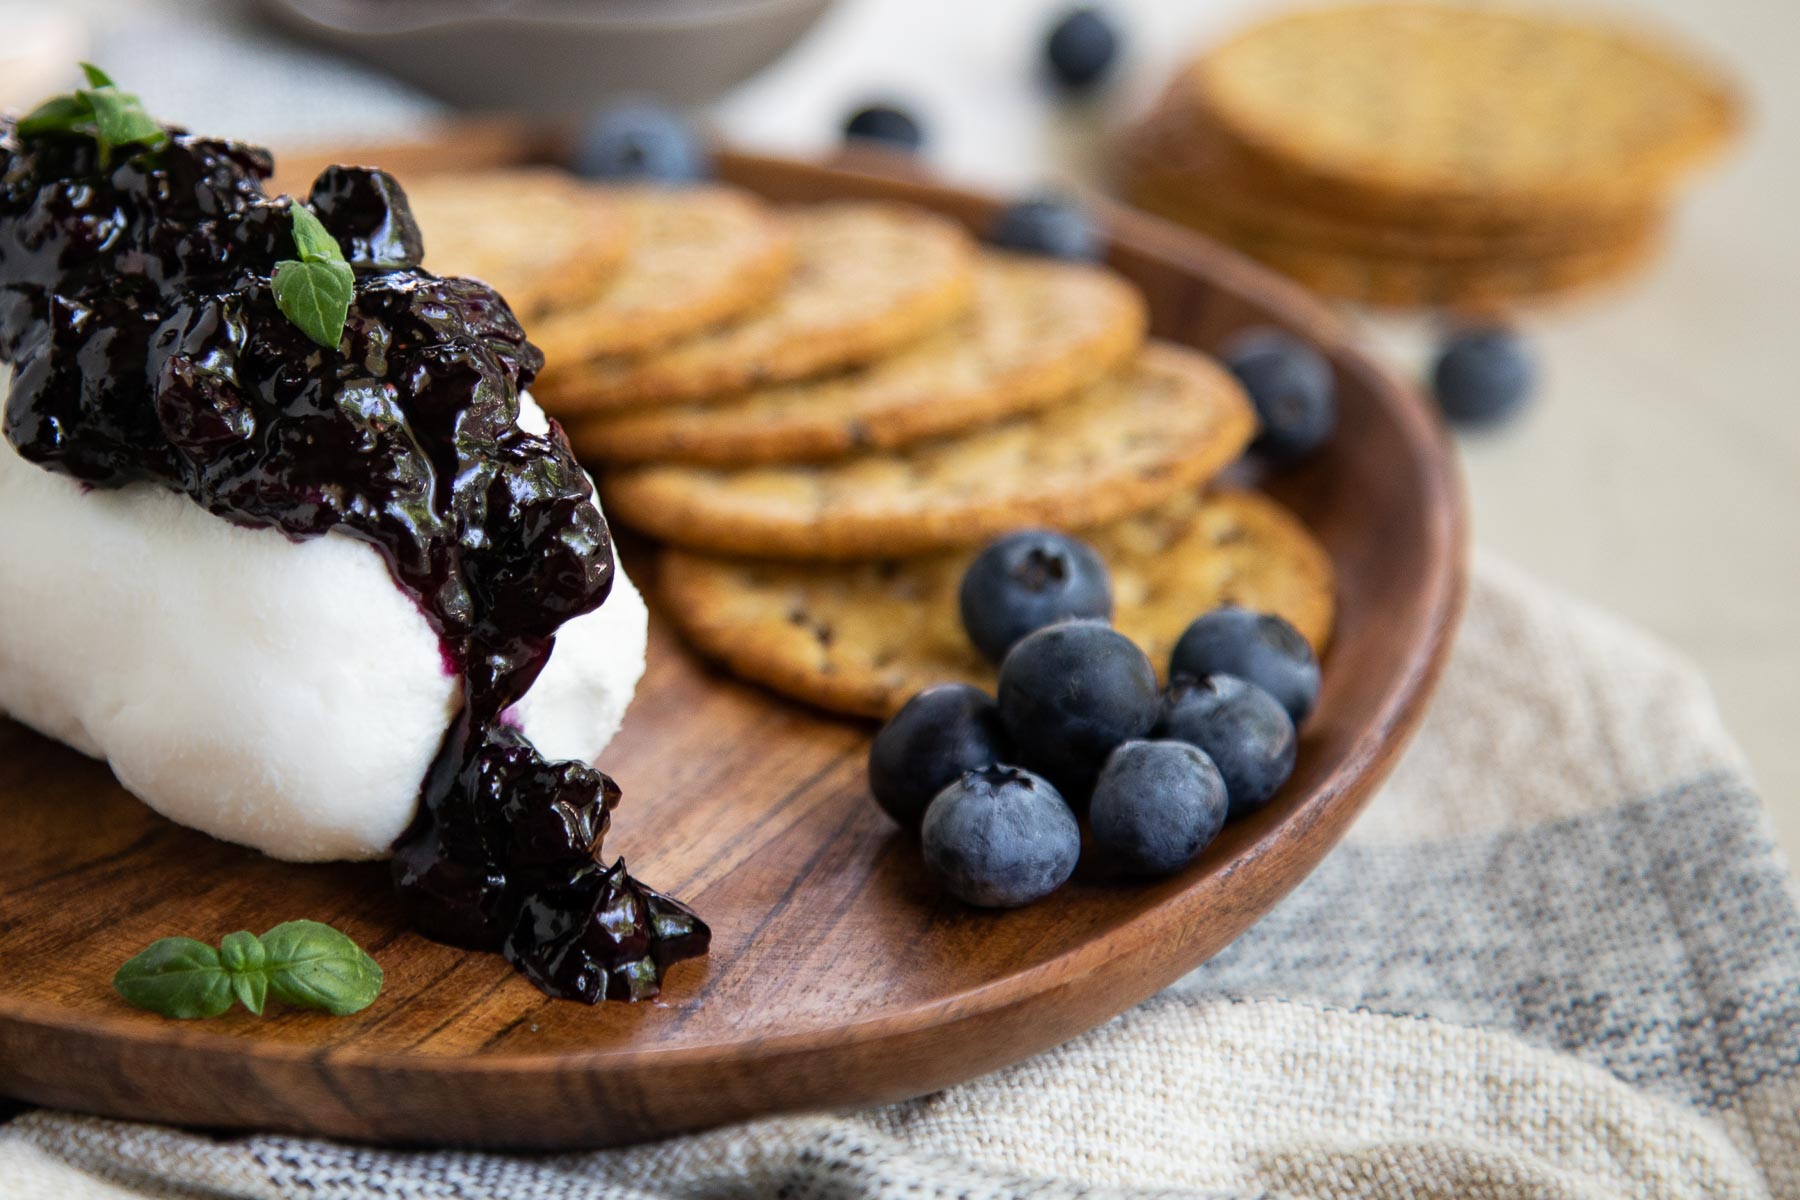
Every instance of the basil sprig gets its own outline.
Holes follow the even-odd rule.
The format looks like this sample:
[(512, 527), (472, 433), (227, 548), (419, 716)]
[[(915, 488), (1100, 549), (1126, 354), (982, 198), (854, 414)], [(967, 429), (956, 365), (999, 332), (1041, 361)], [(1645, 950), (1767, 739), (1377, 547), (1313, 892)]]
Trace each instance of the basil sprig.
[(335, 239), (302, 203), (290, 202), (293, 240), (300, 258), (278, 261), (271, 281), (276, 302), (282, 313), (316, 343), (334, 350), (341, 340), (350, 302), (354, 294), (354, 274)]
[(279, 924), (259, 937), (245, 930), (227, 935), (217, 949), (196, 939), (181, 937), (162, 938), (122, 965), (114, 976), (113, 987), (129, 1003), (167, 1017), (185, 1019), (217, 1017), (236, 1001), (260, 1016), (269, 993), (288, 1004), (345, 1016), (362, 1010), (374, 1001), (383, 985), (383, 970), (352, 939), (326, 924), (305, 919)]
[(114, 148), (132, 146), (148, 149), (161, 145), (168, 137), (168, 132), (146, 113), (137, 95), (121, 91), (109, 76), (91, 63), (81, 63), (89, 87), (49, 99), (17, 122), (17, 132), (24, 136), (55, 133), (89, 136), (97, 143), (102, 168), (110, 166)]

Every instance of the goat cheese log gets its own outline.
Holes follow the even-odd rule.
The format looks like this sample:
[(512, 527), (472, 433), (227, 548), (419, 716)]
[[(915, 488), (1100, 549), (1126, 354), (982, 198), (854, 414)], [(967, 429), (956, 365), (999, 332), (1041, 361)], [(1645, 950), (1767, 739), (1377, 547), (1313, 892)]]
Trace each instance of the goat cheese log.
[(163, 128), (94, 71), (90, 88), (0, 127), (0, 362), (12, 365), (0, 426), (0, 710), (109, 764), (123, 784), (167, 817), (288, 860), (389, 857), (398, 910), (426, 937), (501, 954), (547, 994), (590, 1002), (655, 996), (667, 966), (706, 951), (711, 934), (695, 913), (600, 857), (621, 789), (591, 763), (616, 730), (644, 667), (646, 611), (615, 563), (610, 531), (568, 441), (524, 392), (544, 363), (502, 297), (483, 283), (422, 270), (423, 237), (398, 182), (378, 169), (327, 167), (303, 199), (265, 194), (273, 160), (259, 148)]
[[(109, 764), (125, 788), (171, 820), (290, 861), (384, 857), (416, 814), (422, 782), (464, 697), (461, 676), (446, 667), (438, 636), (370, 544), (337, 534), (296, 542), (273, 530), (240, 528), (204, 511), (185, 497), (146, 483), (100, 491), (27, 463), (0, 440), (0, 712)], [(548, 665), (514, 710), (523, 732), (546, 757), (592, 762), (616, 732), (644, 667), (646, 612), (639, 594), (620, 570), (604, 605), (563, 625)]]

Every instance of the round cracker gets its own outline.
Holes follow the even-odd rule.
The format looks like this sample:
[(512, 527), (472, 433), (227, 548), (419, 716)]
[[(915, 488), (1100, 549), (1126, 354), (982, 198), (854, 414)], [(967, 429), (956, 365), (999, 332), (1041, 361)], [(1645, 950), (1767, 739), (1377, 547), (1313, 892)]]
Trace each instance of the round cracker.
[(571, 421), (586, 413), (721, 397), (756, 386), (801, 379), (866, 363), (889, 353), (954, 318), (969, 305), (973, 289), (974, 244), (957, 224), (917, 209), (875, 202), (840, 202), (793, 210), (783, 216), (794, 242), (794, 270), (785, 288), (766, 306), (741, 321), (670, 344), (646, 355), (549, 365), (534, 390), (552, 412)]
[(1321, 294), (1373, 305), (1399, 308), (1440, 307), (1459, 309), (1495, 309), (1562, 298), (1617, 280), (1639, 269), (1651, 259), (1659, 243), (1659, 229), (1648, 229), (1616, 244), (1599, 244), (1547, 256), (1464, 261), (1372, 257), (1259, 237), (1229, 228), (1197, 225)]
[[(666, 551), (661, 566), (661, 595), (671, 616), (697, 650), (743, 677), (819, 707), (861, 716), (885, 718), (925, 686), (959, 681), (992, 690), (995, 670), (969, 644), (960, 621), (957, 591), (974, 549), (923, 558), (833, 566), (761, 563)], [(1175, 641), (1195, 617), (1225, 603), (1280, 614), (1322, 653), (1334, 620), (1333, 575), (1328, 555), (1299, 522), (1272, 500), (1254, 492), (1224, 491), (1207, 497), (1187, 492), (1151, 511), (1082, 532), (1109, 567), (1115, 594), (1115, 625), (1142, 647), (1163, 676)]]
[(1061, 404), (959, 436), (827, 463), (731, 469), (662, 465), (610, 471), (601, 482), (609, 516), (671, 543), (715, 553), (801, 560), (840, 560), (921, 553), (980, 542), (1020, 525), (1079, 527), (1142, 511), (1205, 482), (1237, 457), (1255, 431), (1255, 417), (1237, 381), (1205, 354), (1154, 342), (1126, 366)]
[(1036, 258), (994, 254), (985, 256), (977, 270), (974, 302), (967, 314), (901, 352), (849, 374), (751, 391), (722, 404), (659, 407), (576, 423), (567, 430), (577, 452), (616, 462), (666, 461), (725, 466), (827, 459), (870, 449), (888, 449), (990, 423), (1040, 408), (1090, 385), (1131, 356), (1142, 345), (1147, 315), (1138, 291), (1106, 269)]
[(629, 222), (602, 191), (549, 168), (519, 169), (425, 175), (405, 185), (409, 204), (424, 236), (424, 266), (438, 275), (478, 278), (495, 289), (522, 320), (528, 320), (549, 306), (592, 295), (612, 278), (629, 250)]
[(1738, 124), (1738, 103), (1727, 81), (1680, 50), (1622, 26), (1482, 6), (1368, 3), (1294, 12), (1257, 24), (1195, 61), (1182, 80), (1216, 125), (1267, 168), (1328, 187), (1344, 203), (1408, 209), (1440, 203), (1532, 210), (1548, 205), (1579, 207), (1642, 197), (1659, 190), (1723, 142)]
[(618, 187), (609, 192), (630, 230), (630, 251), (614, 276), (593, 292), (547, 309), (528, 324), (528, 334), (553, 364), (614, 355), (636, 354), (738, 317), (773, 297), (785, 283), (792, 263), (791, 242), (785, 229), (767, 207), (745, 192), (725, 187), (666, 188)]
[(1451, 259), (1543, 257), (1597, 243), (1613, 244), (1642, 233), (1662, 219), (1658, 205), (1642, 202), (1577, 218), (1564, 214), (1534, 221), (1434, 222), (1418, 211), (1402, 219), (1361, 216), (1314, 207), (1303, 197), (1285, 196), (1235, 170), (1202, 125), (1183, 119), (1181, 111), (1164, 108), (1151, 115), (1125, 139), (1118, 163), (1122, 191), (1134, 204), (1183, 223), (1211, 228), (1223, 223), (1261, 237), (1335, 252), (1409, 259)]

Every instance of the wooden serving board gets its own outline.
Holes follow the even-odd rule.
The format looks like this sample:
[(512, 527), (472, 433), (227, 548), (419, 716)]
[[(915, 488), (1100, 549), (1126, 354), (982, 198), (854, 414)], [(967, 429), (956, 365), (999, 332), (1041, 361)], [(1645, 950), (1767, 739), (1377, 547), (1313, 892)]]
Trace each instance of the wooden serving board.
[[(1340, 836), (1413, 731), (1447, 653), (1464, 589), (1463, 506), (1450, 448), (1423, 402), (1346, 344), (1338, 322), (1304, 294), (1230, 252), (1147, 217), (1111, 212), (1112, 263), (1146, 289), (1158, 334), (1207, 348), (1246, 323), (1277, 322), (1318, 342), (1338, 369), (1342, 425), (1329, 450), (1271, 485), (1332, 551), (1340, 581), (1340, 615), (1320, 707), (1305, 729), (1297, 772), (1274, 804), (1227, 830), (1190, 870), (1150, 886), (1107, 882), (1084, 873), (1050, 899), (1017, 912), (976, 912), (946, 899), (925, 879), (918, 850), (868, 800), (863, 778), (868, 727), (821, 716), (708, 671), (653, 620), (649, 670), (623, 731), (601, 762), (626, 790), (608, 845), (642, 877), (694, 904), (715, 930), (711, 958), (675, 967), (660, 1002), (592, 1008), (546, 999), (495, 956), (452, 950), (409, 933), (398, 919), (382, 864), (299, 866), (278, 863), (165, 822), (120, 790), (105, 767), (2, 720), (0, 724), (0, 1095), (98, 1113), (223, 1128), (265, 1128), (379, 1141), (557, 1148), (617, 1143), (781, 1111), (864, 1105), (934, 1091), (1063, 1042), (1162, 988), (1227, 944), (1305, 876)], [(177, 932), (212, 938), (303, 915), (337, 923), (383, 963), (388, 985), (376, 1005), (349, 1019), (283, 1010), (182, 1024), (127, 1008), (108, 986), (116, 965), (155, 937)], [(904, 198), (982, 226), (993, 205), (979, 196), (877, 173), (727, 155), (723, 175), (781, 202), (850, 195)], [(513, 135), (346, 156), (396, 169), (517, 158), (522, 140)]]

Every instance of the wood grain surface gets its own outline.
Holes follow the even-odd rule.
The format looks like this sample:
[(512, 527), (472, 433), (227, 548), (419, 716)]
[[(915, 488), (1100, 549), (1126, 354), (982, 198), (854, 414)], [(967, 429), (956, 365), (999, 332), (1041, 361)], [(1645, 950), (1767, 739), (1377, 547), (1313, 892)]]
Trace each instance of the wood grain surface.
[[(872, 1104), (936, 1090), (1058, 1044), (1152, 994), (1223, 947), (1304, 877), (1340, 836), (1414, 729), (1447, 653), (1464, 589), (1463, 504), (1449, 446), (1423, 402), (1344, 343), (1339, 324), (1302, 292), (1229, 252), (1150, 218), (1111, 212), (1112, 263), (1146, 289), (1158, 334), (1207, 348), (1245, 324), (1276, 321), (1316, 341), (1333, 359), (1340, 383), (1341, 431), (1326, 453), (1270, 484), (1332, 551), (1340, 581), (1340, 616), (1319, 709), (1304, 731), (1297, 773), (1272, 805), (1226, 831), (1185, 873), (1148, 886), (1109, 881), (1084, 867), (1065, 890), (1024, 911), (983, 913), (945, 899), (925, 880), (918, 851), (868, 800), (862, 769), (869, 728), (817, 715), (707, 671), (654, 618), (648, 674), (621, 734), (601, 762), (626, 790), (607, 847), (643, 878), (693, 903), (715, 930), (711, 958), (675, 967), (659, 1002), (591, 1008), (546, 999), (496, 957), (438, 946), (407, 931), (397, 918), (382, 864), (299, 866), (278, 863), (165, 822), (126, 795), (103, 766), (2, 720), (0, 729), (0, 1094), (45, 1105), (217, 1128), (265, 1128), (386, 1142), (556, 1148), (618, 1143), (775, 1112)], [(182, 1024), (127, 1008), (108, 986), (117, 964), (157, 936), (259, 930), (300, 915), (332, 922), (359, 939), (385, 967), (388, 986), (374, 1007), (347, 1019), (286, 1010)], [(782, 202), (858, 195), (908, 198), (982, 227), (993, 206), (984, 198), (882, 173), (725, 155), (724, 176)], [(343, 155), (407, 170), (471, 164), (451, 149), (477, 147), (506, 162), (526, 143), (515, 137)]]

